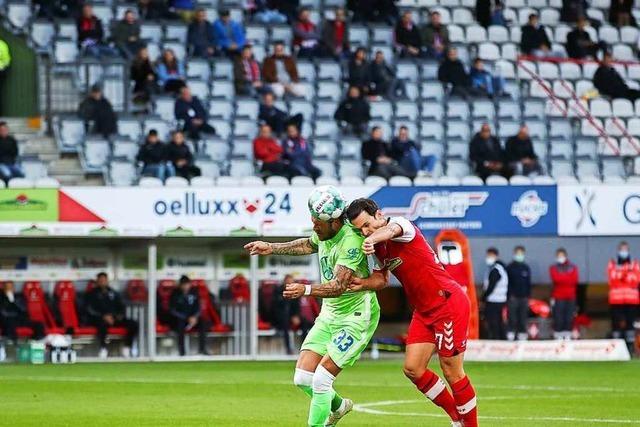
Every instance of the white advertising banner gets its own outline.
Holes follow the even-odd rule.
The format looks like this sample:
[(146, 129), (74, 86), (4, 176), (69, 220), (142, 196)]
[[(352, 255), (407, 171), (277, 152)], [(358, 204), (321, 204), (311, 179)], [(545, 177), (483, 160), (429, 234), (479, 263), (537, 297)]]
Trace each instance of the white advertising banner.
[(507, 341), (473, 340), (468, 341), (464, 360), (475, 361), (623, 361), (630, 360), (630, 355), (624, 340), (616, 339), (598, 340), (550, 341), (517, 341), (513, 342)]
[(640, 187), (632, 185), (563, 185), (558, 187), (558, 234), (566, 236), (615, 235), (640, 235)]

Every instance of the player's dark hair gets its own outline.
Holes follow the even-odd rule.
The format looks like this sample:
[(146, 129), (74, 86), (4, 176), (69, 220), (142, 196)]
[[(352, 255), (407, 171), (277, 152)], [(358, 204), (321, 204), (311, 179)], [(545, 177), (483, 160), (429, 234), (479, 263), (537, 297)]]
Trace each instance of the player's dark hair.
[(567, 252), (565, 248), (561, 247), (556, 250), (556, 254), (560, 253), (564, 253), (562, 254), (567, 255)]
[(523, 252), (525, 251), (525, 247), (521, 245), (517, 245), (519, 246), (515, 246), (514, 251), (514, 252), (517, 251), (523, 251)]
[(103, 277), (107, 278), (108, 276), (106, 272), (99, 272), (96, 277), (96, 279), (98, 279), (102, 277)]
[(182, 275), (179, 280), (179, 285), (181, 285), (186, 284), (191, 282), (190, 278), (186, 275)]
[(497, 256), (499, 255), (499, 252), (497, 248), (493, 247), (489, 247), (486, 252), (489, 254), (493, 254)]
[(367, 198), (360, 198), (352, 201), (349, 205), (346, 210), (346, 215), (349, 221), (352, 221), (360, 215), (363, 211), (373, 216), (379, 209), (379, 208), (375, 201)]

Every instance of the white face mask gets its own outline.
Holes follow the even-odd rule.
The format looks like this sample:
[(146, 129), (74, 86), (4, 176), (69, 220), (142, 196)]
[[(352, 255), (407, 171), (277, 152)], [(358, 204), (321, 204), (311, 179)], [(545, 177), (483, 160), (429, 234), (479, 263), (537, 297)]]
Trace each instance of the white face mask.
[(629, 252), (625, 250), (621, 250), (618, 252), (618, 256), (621, 258), (625, 259), (629, 257)]
[(486, 257), (485, 261), (487, 266), (491, 266), (491, 265), (495, 264), (496, 260), (496, 258), (492, 257)]
[(516, 262), (523, 262), (525, 259), (525, 255), (522, 253), (518, 253), (514, 254), (514, 257), (513, 257)]
[(557, 259), (556, 258), (558, 264), (564, 264), (567, 260), (567, 258), (563, 256), (558, 256)]

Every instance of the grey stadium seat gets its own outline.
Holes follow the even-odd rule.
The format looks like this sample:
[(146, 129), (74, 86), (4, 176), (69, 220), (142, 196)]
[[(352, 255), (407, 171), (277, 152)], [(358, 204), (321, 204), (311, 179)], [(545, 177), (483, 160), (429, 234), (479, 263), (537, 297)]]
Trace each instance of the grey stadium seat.
[(112, 185), (119, 186), (129, 186), (135, 181), (136, 175), (135, 167), (131, 162), (127, 161), (125, 162), (116, 160), (111, 162), (109, 166), (109, 181)]
[(139, 145), (135, 142), (127, 140), (117, 139), (113, 141), (113, 146), (112, 155), (115, 157), (126, 158), (130, 161), (134, 161), (139, 149)]
[(85, 141), (83, 153), (85, 167), (88, 172), (100, 172), (107, 162), (111, 154), (111, 149), (108, 141), (99, 139), (90, 139)]
[(83, 121), (77, 118), (62, 118), (60, 121), (58, 135), (59, 133), (59, 139), (63, 149), (66, 148), (76, 149), (79, 144), (83, 141), (85, 134), (85, 129)]
[(230, 171), (229, 175), (236, 178), (240, 178), (244, 176), (251, 175), (255, 175), (255, 169), (252, 162), (247, 160), (232, 160), (230, 167)]

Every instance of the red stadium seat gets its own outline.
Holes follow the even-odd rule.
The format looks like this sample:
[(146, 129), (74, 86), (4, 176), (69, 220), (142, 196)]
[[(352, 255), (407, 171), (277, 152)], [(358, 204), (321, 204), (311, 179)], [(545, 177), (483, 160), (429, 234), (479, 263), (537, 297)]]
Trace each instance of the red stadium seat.
[(76, 303), (76, 291), (73, 283), (69, 281), (63, 281), (57, 283), (54, 290), (54, 294), (56, 298), (59, 312), (61, 317), (62, 325), (65, 329), (73, 329), (75, 335), (79, 336), (92, 335), (96, 335), (96, 329), (93, 327), (83, 327), (79, 326), (79, 322), (77, 314)]
[(126, 288), (126, 294), (129, 301), (137, 303), (146, 303), (148, 300), (148, 290), (145, 281), (137, 279), (128, 281)]
[(163, 320), (167, 320), (169, 311), (169, 307), (171, 295), (175, 288), (175, 281), (171, 280), (161, 280), (157, 289), (157, 298), (158, 304), (157, 311), (163, 319), (158, 318), (156, 322), (156, 332), (160, 334), (165, 334), (170, 331), (170, 327), (163, 322)]
[(211, 300), (208, 288), (204, 280), (193, 280), (192, 284), (198, 291), (201, 307), (201, 314), (204, 320), (208, 321), (212, 324), (211, 331), (216, 332), (228, 332), (232, 330), (230, 325), (223, 324), (220, 317)]
[(31, 281), (24, 283), (23, 292), (22, 290), (26, 302), (28, 315), (31, 321), (41, 323), (45, 325), (45, 330), (47, 334), (60, 334), (64, 333), (64, 329), (57, 326), (54, 318), (49, 308), (46, 303), (44, 293), (39, 282)]

